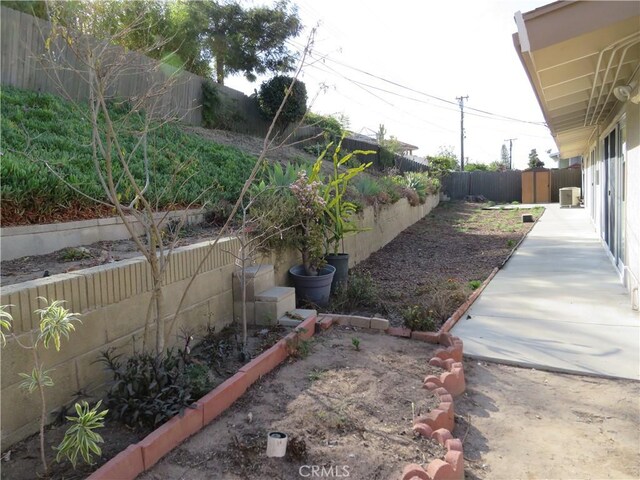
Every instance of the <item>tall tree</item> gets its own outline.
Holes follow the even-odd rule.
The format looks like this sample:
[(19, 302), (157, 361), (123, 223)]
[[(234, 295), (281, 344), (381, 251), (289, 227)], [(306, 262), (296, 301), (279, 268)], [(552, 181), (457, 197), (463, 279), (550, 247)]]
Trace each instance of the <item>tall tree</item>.
[(540, 160), (536, 149), (532, 149), (530, 152), (529, 157), (529, 162), (528, 164), (529, 168), (540, 168), (544, 167), (544, 162)]
[(510, 158), (509, 151), (506, 145), (507, 144), (502, 144), (501, 151), (500, 162), (506, 167), (504, 168), (509, 168), (510, 164)]
[(290, 8), (288, 0), (280, 0), (272, 7), (257, 7), (244, 9), (236, 0), (227, 2), (207, 1), (194, 3), (207, 20), (207, 27), (203, 35), (203, 46), (215, 62), (215, 77), (218, 83), (223, 84), (226, 76), (242, 72), (248, 80), (255, 81), (256, 75), (271, 72), (285, 73), (292, 70), (297, 56), (285, 45), (286, 40), (296, 36), (300, 33), (302, 26), (295, 6)]

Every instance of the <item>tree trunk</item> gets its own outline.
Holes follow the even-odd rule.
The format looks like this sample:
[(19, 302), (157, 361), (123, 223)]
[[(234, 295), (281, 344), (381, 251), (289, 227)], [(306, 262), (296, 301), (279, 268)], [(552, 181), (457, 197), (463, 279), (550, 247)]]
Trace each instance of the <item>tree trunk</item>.
[(216, 79), (218, 84), (223, 85), (224, 85), (224, 63), (221, 57), (216, 57)]

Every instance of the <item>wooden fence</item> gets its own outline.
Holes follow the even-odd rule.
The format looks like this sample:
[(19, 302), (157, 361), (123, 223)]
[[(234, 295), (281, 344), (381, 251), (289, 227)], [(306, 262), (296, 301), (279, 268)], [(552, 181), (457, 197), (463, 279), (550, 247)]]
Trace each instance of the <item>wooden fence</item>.
[(521, 171), (492, 172), (474, 171), (472, 172), (452, 172), (443, 178), (442, 185), (443, 192), (453, 199), (462, 199), (469, 195), (481, 195), (490, 200), (502, 203), (509, 203), (515, 201), (521, 202)]
[[(51, 31), (51, 22), (5, 7), (0, 7), (0, 83), (23, 89), (56, 94), (73, 101), (87, 101), (89, 97), (89, 88), (86, 78), (86, 68), (64, 41), (51, 42), (49, 50), (44, 46)], [(159, 117), (176, 119), (190, 125), (200, 126), (202, 122), (202, 83), (206, 79), (134, 52), (113, 46), (108, 49), (107, 59), (117, 72), (108, 93), (111, 98), (132, 99), (151, 94), (153, 105), (146, 104), (147, 113), (153, 108), (153, 114)], [(255, 99), (229, 87), (217, 85), (221, 103), (220, 128), (263, 136), (270, 125), (260, 116)], [(87, 38), (87, 42), (93, 47), (100, 45), (95, 39)]]
[[(442, 183), (442, 189), (451, 199), (463, 199), (468, 195), (481, 195), (489, 200), (501, 203), (522, 202), (522, 171), (490, 172), (477, 171), (471, 172), (453, 172), (444, 177)], [(581, 187), (581, 169), (570, 168), (566, 169), (551, 169), (551, 202), (559, 202), (559, 189), (566, 187)]]

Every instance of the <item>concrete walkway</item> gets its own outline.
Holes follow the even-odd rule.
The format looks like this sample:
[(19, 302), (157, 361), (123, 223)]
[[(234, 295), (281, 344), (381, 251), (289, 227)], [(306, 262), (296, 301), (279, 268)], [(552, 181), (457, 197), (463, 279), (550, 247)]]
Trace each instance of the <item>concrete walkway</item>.
[(536, 368), (592, 375), (640, 380), (640, 315), (631, 309), (629, 297), (583, 209), (560, 209), (558, 204), (550, 204), (541, 218), (515, 253), (453, 329), (453, 333), (463, 339), (465, 356)]

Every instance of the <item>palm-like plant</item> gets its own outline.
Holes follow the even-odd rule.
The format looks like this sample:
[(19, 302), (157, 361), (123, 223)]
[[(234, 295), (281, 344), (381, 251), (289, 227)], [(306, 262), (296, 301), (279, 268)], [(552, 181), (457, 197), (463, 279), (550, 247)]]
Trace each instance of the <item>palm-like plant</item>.
[(104, 426), (104, 418), (109, 410), (98, 411), (101, 405), (101, 400), (91, 409), (86, 401), (75, 404), (75, 409), (78, 417), (66, 416), (67, 420), (71, 422), (72, 426), (66, 431), (63, 441), (56, 448), (57, 452), (56, 461), (60, 461), (61, 458), (65, 457), (69, 459), (75, 469), (79, 456), (81, 456), (87, 464), (92, 464), (92, 454), (101, 455), (101, 449), (98, 444), (104, 442), (103, 437), (94, 430)]
[(6, 344), (6, 340), (5, 331), (10, 332), (12, 326), (13, 320), (12, 315), (5, 309), (14, 305), (0, 305), (0, 344), (3, 348)]
[[(38, 350), (40, 340), (47, 350), (52, 343), (57, 351), (61, 350), (61, 337), (69, 338), (69, 333), (76, 330), (73, 322), (80, 321), (77, 313), (70, 312), (62, 306), (65, 301), (55, 300), (50, 303), (43, 297), (37, 297), (46, 304), (43, 308), (35, 310), (34, 313), (40, 316), (39, 329), (31, 331), (31, 344), (24, 344), (15, 334), (10, 333), (10, 336), (21, 348), (32, 351), (34, 364), (30, 373), (19, 373), (23, 380), (19, 386), (30, 393), (38, 390), (40, 394), (41, 407), (40, 426), (40, 451), (45, 476), (48, 476), (49, 470), (45, 453), (44, 431), (47, 417), (45, 387), (51, 387), (55, 385), (49, 374), (52, 370), (46, 370), (40, 360)], [(4, 331), (10, 332), (13, 319), (10, 313), (5, 310), (11, 305), (0, 306), (0, 344), (6, 345), (6, 339)]]
[(78, 313), (72, 313), (68, 310), (62, 307), (62, 304), (66, 302), (62, 300), (54, 300), (49, 304), (46, 298), (42, 297), (37, 297), (48, 305), (44, 308), (38, 309), (33, 313), (40, 314), (40, 333), (36, 342), (42, 340), (45, 348), (49, 348), (49, 343), (53, 340), (56, 350), (60, 352), (61, 338), (63, 336), (69, 339), (69, 333), (76, 330), (72, 322), (76, 321), (81, 322), (77, 317)]

